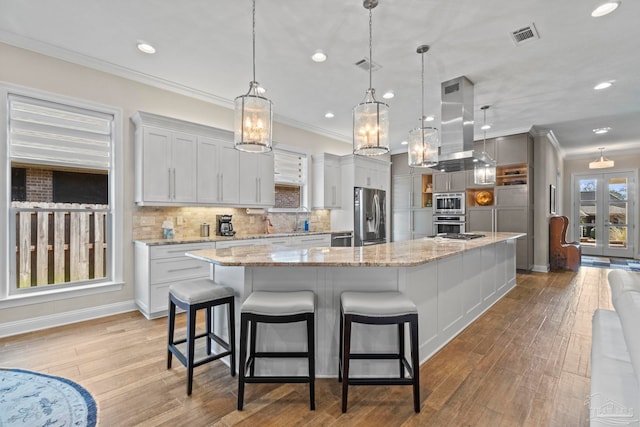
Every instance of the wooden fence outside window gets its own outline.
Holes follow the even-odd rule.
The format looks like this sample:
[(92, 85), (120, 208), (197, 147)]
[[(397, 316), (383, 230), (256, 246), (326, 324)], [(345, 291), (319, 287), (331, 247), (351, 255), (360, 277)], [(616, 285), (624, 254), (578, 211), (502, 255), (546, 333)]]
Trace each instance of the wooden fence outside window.
[(109, 212), (107, 205), (64, 204), (46, 203), (19, 203), (13, 202), (12, 207), (15, 230), (15, 243), (16, 287), (20, 289), (104, 278), (107, 270), (107, 236)]

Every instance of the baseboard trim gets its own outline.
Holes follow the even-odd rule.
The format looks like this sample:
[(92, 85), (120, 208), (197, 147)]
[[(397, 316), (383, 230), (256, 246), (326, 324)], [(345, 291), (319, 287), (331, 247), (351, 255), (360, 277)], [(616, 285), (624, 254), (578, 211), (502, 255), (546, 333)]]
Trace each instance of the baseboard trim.
[(547, 273), (550, 271), (550, 268), (548, 264), (546, 265), (534, 265), (532, 269), (532, 271), (536, 272), (540, 272)]
[(0, 338), (41, 330), (108, 316), (138, 310), (134, 300), (83, 309), (50, 315), (3, 323), (0, 324)]

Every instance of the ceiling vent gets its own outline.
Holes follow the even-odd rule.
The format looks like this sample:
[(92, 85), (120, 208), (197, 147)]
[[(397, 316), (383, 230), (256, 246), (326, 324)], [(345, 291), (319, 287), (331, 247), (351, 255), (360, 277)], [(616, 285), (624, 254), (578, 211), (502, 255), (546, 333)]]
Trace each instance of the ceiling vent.
[(373, 71), (371, 72), (379, 70), (381, 66), (375, 63), (370, 62), (370, 60), (366, 58), (363, 58), (355, 63), (356, 66), (361, 69), (368, 72), (369, 72), (369, 70)]
[(524, 43), (532, 41), (540, 38), (535, 26), (536, 25), (532, 23), (532, 24), (528, 26), (511, 32), (510, 34), (512, 39), (516, 45), (520, 45)]

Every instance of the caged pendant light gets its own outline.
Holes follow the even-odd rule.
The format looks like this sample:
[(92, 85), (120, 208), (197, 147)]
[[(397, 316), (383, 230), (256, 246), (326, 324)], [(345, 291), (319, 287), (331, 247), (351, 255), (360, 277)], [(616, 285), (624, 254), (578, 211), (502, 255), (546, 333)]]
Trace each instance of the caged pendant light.
[[(474, 183), (478, 185), (487, 185), (494, 184), (496, 179), (496, 167), (488, 165), (476, 164), (474, 168)], [(491, 106), (486, 105), (481, 107), (484, 117), (483, 125), (481, 128), (483, 131), (483, 154), (490, 158), (486, 151), (486, 130), (490, 128), (486, 122), (486, 112)]]
[(235, 148), (241, 151), (257, 153), (271, 152), (272, 148), (272, 102), (267, 98), (261, 95), (259, 91), (260, 87), (255, 78), (255, 0), (253, 0), (252, 14), (253, 18), (252, 25), (253, 55), (253, 79), (250, 83), (249, 91), (244, 95), (238, 96), (234, 102), (234, 142)]
[(362, 102), (357, 105), (353, 108), (353, 150), (354, 154), (371, 156), (376, 155), (381, 155), (389, 152), (389, 137), (388, 133), (389, 125), (389, 105), (375, 100), (375, 91), (372, 86), (372, 68), (373, 64), (372, 55), (372, 9), (378, 5), (378, 0), (364, 0), (363, 5), (369, 12), (369, 59), (370, 63), (369, 72), (369, 87)]
[(429, 49), (429, 45), (422, 45), (417, 48), (417, 53), (421, 55), (422, 67), (421, 80), (422, 84), (421, 89), (421, 106), (420, 127), (413, 129), (409, 132), (408, 147), (408, 162), (410, 167), (434, 167), (438, 162), (438, 147), (439, 143), (438, 132), (436, 128), (424, 126), (425, 115), (424, 114), (424, 55)]

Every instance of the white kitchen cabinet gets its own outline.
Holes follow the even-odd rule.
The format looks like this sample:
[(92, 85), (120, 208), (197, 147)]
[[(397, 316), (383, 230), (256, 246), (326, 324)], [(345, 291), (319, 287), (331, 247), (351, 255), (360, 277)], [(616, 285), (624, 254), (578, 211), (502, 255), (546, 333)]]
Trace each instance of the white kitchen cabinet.
[(136, 201), (141, 202), (187, 203), (196, 201), (196, 167), (197, 151), (196, 136), (152, 127), (144, 126), (140, 131), (136, 131), (136, 141), (142, 164), (140, 190)]
[(238, 154), (233, 147), (233, 132), (144, 112), (136, 112), (131, 119), (136, 128), (135, 137), (135, 200), (138, 205), (165, 206), (229, 205), (238, 205), (239, 186), (238, 181)]
[(275, 205), (274, 161), (273, 153), (256, 153), (240, 152), (239, 159), (239, 205), (244, 206), (269, 207)]
[(312, 167), (313, 173), (312, 177), (313, 197), (312, 209), (341, 209), (341, 176), (340, 157), (325, 153), (325, 154), (312, 156)]
[(136, 303), (141, 313), (149, 319), (166, 316), (168, 308), (168, 289), (171, 284), (176, 283), (211, 277), (210, 267), (208, 263), (185, 256), (185, 252), (198, 250), (215, 249), (215, 242), (184, 244), (172, 244), (152, 246), (137, 241), (134, 248), (135, 276), (134, 290)]
[(198, 148), (197, 165), (197, 202), (202, 203), (225, 205), (233, 204), (237, 205), (239, 200), (239, 151), (235, 149), (232, 143), (205, 137), (198, 137), (197, 144)]
[(355, 187), (361, 187), (385, 190), (388, 190), (390, 178), (390, 167), (388, 162), (384, 162), (362, 157), (363, 156), (354, 156), (355, 178)]
[(423, 207), (427, 200), (430, 202), (432, 200), (423, 198), (425, 194), (430, 196), (432, 193), (424, 193), (425, 185), (431, 182), (429, 174), (407, 174), (392, 176), (392, 241), (398, 241), (414, 239), (425, 237), (433, 234), (433, 212), (431, 207)]
[(467, 178), (466, 177), (466, 171), (458, 171), (456, 172), (441, 172), (433, 174), (433, 191), (438, 193), (443, 192), (461, 192), (465, 191)]

